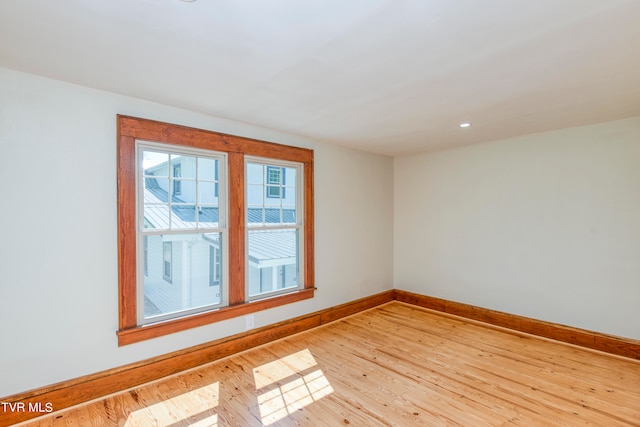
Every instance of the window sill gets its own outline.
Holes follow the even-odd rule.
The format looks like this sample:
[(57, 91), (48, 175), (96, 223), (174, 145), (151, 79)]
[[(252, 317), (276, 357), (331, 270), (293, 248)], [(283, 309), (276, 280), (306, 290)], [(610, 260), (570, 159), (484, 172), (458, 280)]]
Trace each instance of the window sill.
[(295, 302), (311, 298), (313, 299), (315, 288), (307, 288), (290, 293), (232, 306), (222, 308), (194, 315), (152, 324), (117, 331), (118, 341), (118, 346), (122, 346), (166, 335), (228, 319)]

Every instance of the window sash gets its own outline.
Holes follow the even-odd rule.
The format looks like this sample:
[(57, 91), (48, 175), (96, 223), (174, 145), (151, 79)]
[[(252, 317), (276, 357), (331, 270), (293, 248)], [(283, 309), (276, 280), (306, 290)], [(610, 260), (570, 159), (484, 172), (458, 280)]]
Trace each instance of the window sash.
[[(261, 170), (262, 185), (266, 191), (261, 192), (269, 198), (269, 188), (277, 188), (279, 201), (277, 205), (264, 199), (259, 204), (254, 200), (249, 200), (251, 196), (249, 186), (258, 184), (247, 179), (245, 186), (245, 223), (246, 227), (245, 238), (245, 245), (247, 249), (245, 259), (245, 293), (247, 301), (253, 301), (299, 290), (303, 288), (304, 266), (304, 199), (303, 194), (304, 170), (302, 162), (295, 162), (279, 161), (275, 159), (249, 156), (245, 156), (245, 177), (252, 175), (248, 169), (252, 166), (259, 166)], [(294, 234), (293, 239), (295, 243), (295, 256), (296, 282), (294, 286), (277, 287), (277, 269), (284, 265), (292, 265), (289, 258), (280, 258), (280, 263), (275, 259), (258, 260), (250, 254), (251, 241), (256, 241), (259, 236), (265, 245), (269, 246), (269, 238), (277, 239), (287, 245), (292, 238), (288, 233)], [(293, 169), (295, 173), (294, 189), (295, 193), (295, 212), (296, 222), (292, 224), (285, 224), (283, 214), (285, 195), (284, 188), (286, 169)], [(280, 224), (268, 224), (265, 211), (269, 207), (280, 209)], [(262, 210), (262, 226), (250, 222), (249, 209), (261, 206)], [(259, 292), (252, 291), (252, 287), (258, 288)], [(265, 282), (269, 289), (263, 291)], [(280, 253), (279, 256), (288, 256)], [(270, 235), (265, 233), (275, 233)]]
[[(214, 232), (226, 230), (227, 206), (227, 189), (226, 182), (221, 183), (220, 176), (225, 176), (227, 157), (226, 153), (178, 146), (150, 141), (136, 140), (136, 204), (139, 227), (144, 234), (153, 233), (160, 230), (170, 233), (182, 233), (186, 231)], [(167, 227), (145, 228), (144, 223), (144, 212), (145, 206), (143, 192), (150, 176), (144, 174), (142, 153), (146, 151), (169, 155), (173, 163), (175, 157), (181, 156), (192, 157), (196, 159), (194, 178), (190, 179), (175, 176), (175, 170), (172, 163), (168, 179), (167, 198), (168, 214), (169, 218)], [(194, 215), (197, 225), (193, 227), (181, 226), (174, 226), (173, 222), (176, 215), (172, 209), (177, 206), (194, 207)], [(201, 215), (196, 207), (211, 208), (216, 208), (218, 212), (218, 226), (199, 226), (203, 221), (199, 221)], [(198, 175), (198, 159), (216, 160), (213, 179), (200, 179)], [(176, 200), (174, 196), (182, 194), (182, 184), (186, 181), (195, 182), (195, 202), (181, 202)], [(201, 203), (199, 199), (199, 186), (204, 184), (214, 184), (214, 196), (218, 200), (217, 204)], [(174, 192), (179, 182), (179, 193)], [(178, 172), (182, 175), (182, 164)], [(153, 176), (157, 178), (166, 179), (162, 176)]]
[[(137, 240), (145, 241), (151, 236), (161, 236), (165, 237), (191, 235), (195, 237), (209, 233), (220, 233), (221, 257), (224, 261), (228, 256), (224, 253), (227, 238), (226, 221), (227, 213), (226, 202), (220, 195), (220, 186), (211, 187), (217, 190), (218, 227), (200, 227), (199, 207), (210, 205), (200, 203), (199, 188), (200, 183), (220, 183), (220, 175), (218, 170), (226, 170), (226, 154), (205, 150), (193, 149), (148, 141), (136, 141), (136, 188), (137, 208), (136, 212), (138, 227)], [(148, 177), (143, 162), (144, 151), (165, 154), (168, 160), (167, 169), (168, 174), (167, 203), (169, 215), (168, 228), (146, 228), (144, 191)], [(191, 305), (184, 303), (185, 307), (167, 311), (157, 315), (149, 316), (145, 315), (145, 286), (152, 286), (150, 277), (145, 277), (145, 259), (148, 263), (148, 253), (144, 253), (142, 257), (138, 256), (138, 270), (144, 273), (138, 275), (136, 286), (137, 318), (137, 325), (146, 325), (207, 311), (228, 305), (228, 280), (225, 273), (225, 268), (221, 263), (220, 298), (218, 302)], [(174, 208), (182, 205), (174, 200), (174, 196), (181, 194), (181, 183), (185, 180), (181, 163), (176, 164), (172, 163), (180, 157), (185, 158), (193, 158), (194, 163), (191, 181), (195, 183), (193, 199), (195, 226), (189, 227), (173, 228)], [(173, 241), (162, 241), (162, 279), (169, 284), (174, 284), (174, 248)], [(212, 179), (201, 179), (199, 169), (200, 159), (215, 160)], [(179, 279), (175, 286), (184, 286)], [(222, 188), (226, 188), (226, 184), (222, 181)], [(207, 279), (207, 287), (212, 286)], [(179, 297), (173, 294), (173, 298)]]

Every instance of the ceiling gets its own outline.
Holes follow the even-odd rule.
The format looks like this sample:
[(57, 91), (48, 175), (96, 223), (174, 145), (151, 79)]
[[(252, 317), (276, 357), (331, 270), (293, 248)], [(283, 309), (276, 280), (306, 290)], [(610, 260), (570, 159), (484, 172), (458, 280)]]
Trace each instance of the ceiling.
[[(292, 133), (321, 141), (391, 155), (407, 154), (640, 115), (640, 0), (200, 0), (190, 3), (177, 0), (0, 0), (0, 66)], [(467, 129), (457, 127), (464, 120), (474, 123)]]

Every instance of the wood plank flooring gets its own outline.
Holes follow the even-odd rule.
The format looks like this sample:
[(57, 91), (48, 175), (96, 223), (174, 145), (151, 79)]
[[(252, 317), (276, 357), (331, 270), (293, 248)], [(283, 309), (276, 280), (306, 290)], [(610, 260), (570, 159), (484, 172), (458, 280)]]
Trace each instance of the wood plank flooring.
[(555, 426), (640, 426), (640, 362), (503, 330), (398, 302), (391, 302), (381, 306), (307, 332), (301, 333), (105, 399), (41, 418), (23, 425), (44, 427), (73, 426), (343, 426), (451, 426)]

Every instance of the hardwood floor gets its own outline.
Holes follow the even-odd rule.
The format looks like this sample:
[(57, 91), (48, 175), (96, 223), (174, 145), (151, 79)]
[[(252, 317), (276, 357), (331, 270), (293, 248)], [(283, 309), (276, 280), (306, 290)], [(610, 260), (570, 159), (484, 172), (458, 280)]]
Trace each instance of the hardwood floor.
[(640, 362), (492, 327), (398, 302), (391, 302), (378, 307), (321, 327), (265, 345), (141, 387), (24, 424), (30, 426), (287, 426), (295, 425), (312, 426), (403, 426), (428, 425), (498, 426), (502, 425), (545, 426), (555, 425), (640, 426)]

